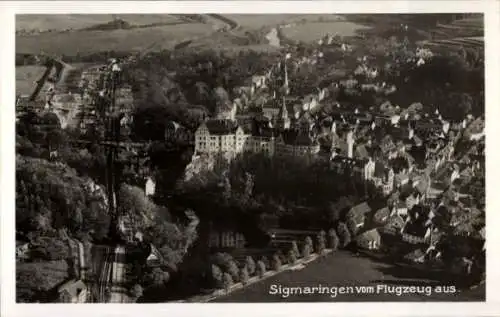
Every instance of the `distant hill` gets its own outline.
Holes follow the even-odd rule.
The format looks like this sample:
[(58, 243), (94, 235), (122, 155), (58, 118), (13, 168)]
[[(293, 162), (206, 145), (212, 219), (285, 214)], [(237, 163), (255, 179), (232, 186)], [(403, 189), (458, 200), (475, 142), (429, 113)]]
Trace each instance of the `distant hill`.
[(109, 22), (101, 24), (98, 24), (85, 29), (86, 30), (92, 31), (97, 30), (103, 31), (108, 30), (129, 29), (132, 25), (126, 21), (125, 21), (121, 19), (116, 19)]

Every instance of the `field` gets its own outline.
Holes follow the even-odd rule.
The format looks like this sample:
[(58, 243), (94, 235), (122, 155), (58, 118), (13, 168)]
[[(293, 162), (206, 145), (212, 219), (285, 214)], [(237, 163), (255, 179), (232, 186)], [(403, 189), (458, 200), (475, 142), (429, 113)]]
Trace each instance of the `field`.
[(35, 83), (34, 82), (40, 78), (46, 68), (42, 66), (29, 66), (24, 66), (16, 67), (16, 93), (19, 94), (25, 95), (29, 94), (33, 91)]
[(42, 51), (47, 54), (57, 54), (72, 55), (90, 53), (102, 51), (138, 51), (157, 43), (157, 49), (163, 48), (167, 49), (184, 39), (199, 36), (204, 36), (213, 32), (212, 28), (202, 23), (190, 23), (190, 24), (162, 26), (124, 30), (100, 31), (83, 31), (59, 33), (44, 33), (36, 35), (20, 36), (16, 37), (16, 53), (33, 54), (38, 54)]
[(336, 286), (375, 286), (379, 285), (402, 286), (435, 286), (441, 284), (436, 281), (422, 276), (416, 271), (410, 268), (402, 268), (363, 257), (357, 257), (345, 251), (339, 251), (322, 259), (317, 260), (309, 264), (303, 269), (299, 271), (287, 271), (265, 280), (254, 284), (223, 297), (217, 299), (213, 302), (341, 302), (364, 301), (485, 301), (485, 290), (484, 285), (474, 290), (464, 290), (454, 294), (434, 294), (430, 296), (415, 294), (404, 294), (400, 296), (389, 294), (345, 294), (332, 298), (330, 294), (301, 295), (293, 294), (285, 298), (278, 295), (270, 295), (271, 285), (279, 285), (283, 287), (312, 287), (321, 285), (329, 287)]
[[(34, 88), (35, 81), (39, 79), (45, 70), (45, 67), (41, 66), (31, 65), (27, 65), (25, 66), (20, 66), (16, 67), (16, 94), (26, 95), (31, 94)], [(86, 66), (86, 64), (72, 64), (72, 66), (78, 68), (82, 68)]]
[(457, 20), (450, 24), (438, 24), (437, 30), (434, 30), (434, 38), (430, 41), (423, 41), (422, 44), (427, 45), (434, 48), (447, 49), (475, 48), (484, 47), (484, 24), (482, 18), (471, 18), (465, 19)]
[[(35, 30), (44, 31), (48, 30), (83, 29), (98, 24), (106, 23), (113, 20), (114, 16), (110, 14), (55, 14), (39, 15), (41, 14), (29, 15), (16, 15), (16, 30)], [(168, 23), (181, 22), (178, 18), (172, 15), (162, 14), (121, 14), (116, 17), (128, 22), (133, 25), (145, 25), (157, 23)]]
[[(17, 29), (36, 29), (43, 30), (50, 29), (55, 30), (74, 29), (68, 32), (46, 32), (38, 34), (30, 34), (18, 35), (16, 39), (16, 53), (37, 54), (41, 52), (49, 54), (72, 55), (114, 50), (119, 51), (138, 51), (156, 43), (155, 50), (171, 48), (180, 43), (185, 42), (186, 46), (203, 47), (216, 47), (220, 49), (235, 49), (244, 47), (261, 50), (272, 49), (268, 46), (250, 42), (250, 47), (246, 47), (244, 39), (246, 31), (253, 31), (288, 24), (292, 26), (286, 29), (293, 38), (306, 38), (305, 33), (314, 31), (313, 37), (325, 32), (322, 28), (329, 27), (330, 23), (334, 25), (333, 30), (342, 33), (349, 34), (358, 27), (355, 23), (341, 21), (342, 17), (335, 15), (295, 15), (291, 14), (257, 15), (230, 14), (218, 17), (214, 15), (204, 15), (207, 23), (183, 22), (181, 16), (165, 15), (119, 15), (118, 17), (134, 25), (147, 25), (157, 23), (180, 23), (158, 26), (124, 30), (94, 31), (75, 30), (110, 21), (114, 18), (110, 15), (23, 15), (17, 16)], [(214, 32), (214, 28), (230, 21), (237, 25), (237, 29), (228, 36), (224, 37)]]
[(336, 15), (332, 14), (310, 14), (306, 15), (288, 14), (225, 14), (224, 16), (234, 21), (240, 26), (244, 28), (251, 29), (259, 29), (263, 27), (274, 27), (280, 24), (289, 24), (302, 22), (313, 21), (328, 20), (326, 21), (342, 19), (342, 18)]
[(327, 22), (314, 22), (302, 24), (295, 25), (288, 28), (284, 28), (282, 29), (284, 36), (292, 40), (295, 40), (307, 42), (316, 41), (327, 34), (327, 33), (336, 34), (336, 33), (342, 36), (354, 36), (357, 30), (367, 29), (368, 27), (358, 24), (352, 22), (344, 21), (331, 21)]

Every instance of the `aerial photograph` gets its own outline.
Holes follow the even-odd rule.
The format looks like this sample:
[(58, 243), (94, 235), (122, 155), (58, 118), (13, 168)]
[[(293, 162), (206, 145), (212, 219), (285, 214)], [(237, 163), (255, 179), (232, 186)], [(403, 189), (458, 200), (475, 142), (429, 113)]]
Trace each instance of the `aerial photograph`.
[(16, 26), (15, 247), (16, 303), (209, 303), (312, 302), (482, 302), (486, 301), (485, 194), (485, 91), (484, 14), (466, 13), (370, 14), (16, 14)]

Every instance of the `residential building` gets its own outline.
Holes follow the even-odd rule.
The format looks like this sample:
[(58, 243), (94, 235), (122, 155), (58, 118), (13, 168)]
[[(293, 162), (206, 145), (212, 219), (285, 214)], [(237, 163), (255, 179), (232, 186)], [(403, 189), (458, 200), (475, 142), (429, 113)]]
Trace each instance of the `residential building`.
[(147, 177), (146, 183), (145, 186), (145, 195), (148, 196), (152, 196), (156, 193), (155, 192), (156, 185), (154, 181), (151, 177)]
[(246, 240), (243, 234), (239, 232), (229, 231), (221, 231), (213, 230), (210, 232), (209, 243), (209, 247), (214, 248), (245, 248)]
[(389, 220), (391, 213), (388, 207), (384, 207), (376, 211), (374, 215), (372, 220), (375, 225), (380, 226), (386, 225)]
[(372, 229), (370, 230), (369, 230), (359, 234), (355, 239), (356, 244), (359, 248), (369, 250), (376, 250), (380, 248), (381, 244), (381, 238), (380, 234), (377, 229)]
[(59, 298), (59, 302), (66, 303), (84, 303), (87, 301), (89, 293), (85, 284), (82, 280), (70, 280), (62, 285), (58, 288)]
[(357, 227), (360, 228), (364, 226), (366, 219), (367, 215), (372, 211), (371, 207), (365, 202), (362, 203), (357, 205), (351, 208), (348, 212), (346, 216), (347, 219), (351, 219), (355, 221)]

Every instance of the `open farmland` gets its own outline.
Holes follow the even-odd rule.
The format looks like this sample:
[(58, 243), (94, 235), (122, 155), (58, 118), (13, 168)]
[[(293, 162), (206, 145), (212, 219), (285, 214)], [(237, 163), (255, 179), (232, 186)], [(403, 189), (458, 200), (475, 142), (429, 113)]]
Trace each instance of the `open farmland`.
[(251, 29), (259, 29), (263, 27), (270, 26), (274, 27), (279, 24), (290, 24), (302, 22), (316, 22), (322, 20), (327, 21), (344, 19), (338, 15), (330, 14), (311, 14), (307, 15), (285, 14), (225, 14), (224, 17), (232, 20), (240, 26), (244, 28)]
[(34, 88), (35, 82), (37, 80), (40, 78), (45, 70), (45, 67), (41, 66), (31, 65), (26, 66), (22, 66), (16, 67), (16, 93), (21, 95), (30, 94)]
[(434, 48), (449, 49), (462, 49), (484, 47), (484, 23), (482, 18), (469, 18), (454, 21), (450, 24), (438, 24), (437, 30), (433, 30), (434, 36), (433, 40), (420, 42), (420, 43)]
[[(33, 90), (35, 85), (35, 81), (40, 79), (45, 70), (44, 66), (33, 65), (17, 66), (16, 69), (16, 94), (26, 95), (31, 94)], [(77, 63), (79, 64), (72, 64), (71, 66), (79, 69), (83, 69), (90, 66), (90, 64)]]
[(288, 28), (283, 28), (282, 31), (284, 36), (292, 40), (296, 40), (306, 42), (316, 41), (322, 37), (327, 33), (338, 34), (341, 36), (352, 36), (356, 35), (356, 31), (369, 28), (369, 27), (346, 21), (330, 21), (328, 22), (314, 22), (295, 25)]
[(133, 25), (147, 25), (159, 23), (170, 23), (181, 22), (179, 18), (173, 15), (161, 14), (125, 14), (116, 16), (109, 14), (50, 14), (42, 15), (38, 14), (34, 15), (28, 14), (16, 15), (16, 30), (36, 30), (40, 31), (53, 30), (61, 30), (72, 29), (74, 30), (87, 28), (97, 24), (101, 24), (109, 22), (115, 18), (119, 18)]
[(189, 24), (162, 26), (124, 30), (100, 31), (82, 31), (75, 33), (43, 33), (38, 35), (22, 36), (17, 37), (16, 42), (16, 52), (27, 54), (38, 54), (42, 51), (47, 54), (57, 54), (72, 55), (98, 52), (103, 51), (138, 51), (157, 43), (157, 49), (165, 49), (170, 48), (183, 39), (193, 37), (207, 35), (214, 31), (205, 24), (199, 23)]

